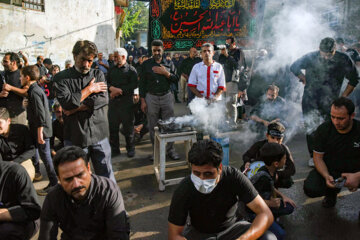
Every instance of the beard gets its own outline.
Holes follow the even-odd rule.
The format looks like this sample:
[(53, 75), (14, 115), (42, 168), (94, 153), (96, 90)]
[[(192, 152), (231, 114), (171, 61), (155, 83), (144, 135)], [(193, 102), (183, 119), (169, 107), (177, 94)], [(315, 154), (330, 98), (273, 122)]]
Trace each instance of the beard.
[(161, 60), (162, 57), (161, 54), (154, 54), (153, 57), (155, 61), (157, 61)]

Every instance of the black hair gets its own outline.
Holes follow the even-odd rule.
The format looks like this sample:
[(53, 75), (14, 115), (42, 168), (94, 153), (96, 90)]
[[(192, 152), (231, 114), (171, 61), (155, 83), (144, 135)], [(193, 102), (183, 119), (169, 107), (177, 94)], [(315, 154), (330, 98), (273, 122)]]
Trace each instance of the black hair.
[(4, 107), (0, 107), (0, 119), (7, 120), (11, 117), (10, 116), (8, 109), (7, 111), (7, 108)]
[(262, 160), (265, 164), (267, 166), (271, 166), (273, 162), (280, 162), (286, 153), (286, 149), (284, 145), (276, 143), (266, 143), (260, 150), (260, 160)]
[(58, 172), (58, 166), (63, 163), (68, 162), (72, 162), (77, 160), (80, 158), (84, 160), (86, 166), (87, 166), (89, 162), (85, 151), (79, 147), (75, 146), (68, 146), (63, 148), (58, 151), (53, 159), (54, 167), (56, 174), (59, 175)]
[(4, 56), (9, 56), (11, 62), (14, 62), (15, 61), (18, 67), (20, 64), (20, 59), (17, 53), (13, 52), (8, 52), (4, 54), (6, 55)]
[(29, 76), (29, 77), (31, 81), (35, 81), (39, 80), (40, 76), (40, 72), (38, 67), (35, 65), (31, 65), (23, 67), (20, 71), (23, 76)]
[(333, 52), (335, 50), (336, 44), (334, 39), (329, 37), (322, 39), (320, 43), (320, 46), (319, 47), (322, 52), (327, 52), (325, 53)]
[(355, 110), (355, 106), (353, 102), (349, 99), (344, 97), (340, 97), (340, 98), (335, 99), (332, 104), (333, 105), (338, 108), (344, 106), (347, 110), (349, 115), (351, 115), (353, 114)]
[(188, 154), (188, 158), (190, 163), (197, 166), (201, 166), (209, 164), (217, 168), (218, 168), (223, 158), (223, 152), (222, 148), (220, 144), (212, 140), (207, 139), (205, 140), (201, 140), (193, 144), (192, 148), (191, 149)]
[(156, 39), (152, 41), (151, 46), (151, 47), (155, 46), (158, 46), (163, 47), (163, 41), (160, 40), (160, 39)]
[(93, 55), (94, 57), (98, 55), (98, 51), (97, 46), (93, 42), (86, 40), (80, 40), (75, 43), (75, 44), (72, 51), (73, 55), (77, 56), (78, 55), (81, 53), (83, 53), (88, 56)]
[(228, 36), (226, 40), (229, 40), (230, 38), (231, 43), (234, 43), (235, 41), (234, 37), (230, 36), (229, 38)]
[(345, 43), (343, 38), (339, 37), (340, 38), (336, 38), (336, 43), (339, 44), (344, 44)]

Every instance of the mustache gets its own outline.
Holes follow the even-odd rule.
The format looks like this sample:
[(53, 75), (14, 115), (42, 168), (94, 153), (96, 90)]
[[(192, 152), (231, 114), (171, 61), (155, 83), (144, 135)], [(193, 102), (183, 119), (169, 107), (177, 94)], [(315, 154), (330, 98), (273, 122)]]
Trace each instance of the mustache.
[(82, 186), (72, 189), (71, 193), (75, 193), (80, 191), (80, 190), (84, 188), (85, 190), (85, 186)]

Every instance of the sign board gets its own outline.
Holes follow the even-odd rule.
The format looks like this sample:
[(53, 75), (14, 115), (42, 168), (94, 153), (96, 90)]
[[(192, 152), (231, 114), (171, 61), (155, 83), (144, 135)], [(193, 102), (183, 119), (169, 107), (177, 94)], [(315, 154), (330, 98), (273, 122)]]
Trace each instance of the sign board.
[(203, 43), (208, 42), (219, 45), (224, 44), (227, 37), (230, 36), (243, 40), (242, 42), (247, 42), (253, 37), (255, 29), (256, 0), (150, 0), (149, 15), (149, 23), (148, 42), (150, 47), (153, 39), (161, 39), (164, 43), (165, 50), (172, 51), (182, 51), (187, 50), (192, 47), (200, 48)]

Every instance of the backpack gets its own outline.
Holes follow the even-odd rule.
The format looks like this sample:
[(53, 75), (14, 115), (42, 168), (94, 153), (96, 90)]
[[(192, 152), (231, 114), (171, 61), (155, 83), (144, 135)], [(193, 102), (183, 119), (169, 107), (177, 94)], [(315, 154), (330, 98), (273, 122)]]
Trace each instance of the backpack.
[(259, 194), (264, 198), (262, 199), (269, 200), (271, 198), (272, 194), (274, 191), (274, 182), (270, 174), (266, 171), (257, 171), (257, 173), (249, 179), (254, 186), (256, 184), (261, 177), (265, 176), (271, 183), (271, 192), (266, 192)]

